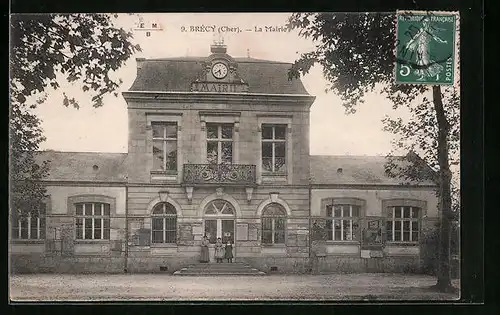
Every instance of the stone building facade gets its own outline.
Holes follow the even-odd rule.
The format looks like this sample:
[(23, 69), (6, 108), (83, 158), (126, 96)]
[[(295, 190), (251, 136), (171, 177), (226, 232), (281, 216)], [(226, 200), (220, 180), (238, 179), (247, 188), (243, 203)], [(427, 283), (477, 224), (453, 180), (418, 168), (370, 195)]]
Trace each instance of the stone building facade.
[(174, 271), (199, 260), (201, 238), (206, 235), (213, 244), (218, 237), (233, 244), (235, 260), (246, 262), (264, 271), (292, 272), (329, 271), (418, 271), (420, 264), (421, 240), (426, 230), (439, 219), (433, 183), (400, 186), (398, 180), (385, 176), (383, 157), (311, 156), (309, 152), (309, 112), (315, 98), (307, 93), (300, 80), (288, 80), (287, 72), (291, 64), (248, 58), (233, 58), (227, 54), (225, 46), (213, 45), (207, 58), (137, 59), (137, 77), (129, 91), (122, 93), (128, 105), (129, 141), (127, 154), (44, 151), (39, 158), (51, 160), (51, 174), (46, 180), (49, 195), (43, 216), (24, 222), (11, 218), (11, 270), (19, 272), (37, 271), (58, 272), (139, 272)]

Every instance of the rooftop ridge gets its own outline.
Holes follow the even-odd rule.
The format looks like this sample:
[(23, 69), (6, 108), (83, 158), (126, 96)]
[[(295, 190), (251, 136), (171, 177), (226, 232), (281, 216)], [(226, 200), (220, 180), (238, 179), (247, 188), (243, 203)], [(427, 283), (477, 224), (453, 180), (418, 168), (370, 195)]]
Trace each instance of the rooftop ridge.
[[(136, 58), (143, 62), (146, 61), (155, 61), (159, 62), (164, 61), (191, 62), (208, 60), (207, 56), (204, 57), (200, 56), (192, 56), (184, 57), (178, 56), (180, 57), (173, 57), (151, 58)], [(281, 64), (292, 64), (294, 63), (281, 61), (263, 59), (243, 57), (233, 57), (234, 60), (239, 63), (258, 63)]]
[(78, 154), (111, 154), (122, 155), (126, 155), (129, 153), (127, 152), (114, 152), (94, 151), (65, 151), (59, 150), (47, 149), (45, 150), (39, 150), (35, 152), (38, 153), (59, 153)]

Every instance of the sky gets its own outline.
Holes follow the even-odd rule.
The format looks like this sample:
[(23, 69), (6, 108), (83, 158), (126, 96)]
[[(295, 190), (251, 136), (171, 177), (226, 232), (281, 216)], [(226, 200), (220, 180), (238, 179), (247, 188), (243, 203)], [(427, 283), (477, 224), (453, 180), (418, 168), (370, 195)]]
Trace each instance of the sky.
[[(185, 14), (160, 14), (120, 15), (116, 20), (116, 25), (134, 33), (133, 41), (141, 46), (142, 52), (135, 55), (113, 75), (121, 78), (123, 82), (119, 92), (128, 90), (136, 77), (136, 57), (154, 58), (192, 56), (207, 57), (210, 53), (210, 46), (214, 40), (219, 38), (218, 31), (223, 31), (227, 28), (240, 29), (242, 32), (225, 32), (221, 33), (229, 55), (236, 57), (249, 57), (276, 61), (293, 62), (303, 53), (313, 50), (315, 44), (310, 40), (299, 37), (298, 31), (284, 32), (265, 32), (265, 26), (285, 26), (289, 13), (239, 14), (209, 14), (187, 13)], [(92, 108), (90, 100), (90, 96), (82, 92), (78, 84), (61, 83), (61, 88), (49, 94), (48, 100), (35, 111), (42, 121), (42, 128), (47, 139), (41, 146), (42, 150), (76, 151), (81, 152), (127, 152), (128, 128), (126, 103), (120, 93), (118, 97), (109, 95), (104, 98), (104, 106), (100, 108)], [(301, 79), (307, 91), (317, 97), (310, 111), (310, 153), (316, 155), (384, 155), (390, 152), (392, 135), (382, 130), (381, 120), (387, 113), (392, 116), (403, 114), (393, 112), (390, 101), (377, 93), (368, 94), (354, 115), (346, 115), (340, 98), (332, 92), (325, 93), (327, 84), (319, 67), (315, 67)], [(162, 31), (152, 31), (149, 37), (142, 31), (134, 30), (141, 16), (147, 28), (151, 22), (161, 26)], [(62, 92), (80, 101), (80, 109), (63, 106)], [(214, 32), (205, 26), (214, 26)], [(264, 32), (255, 32), (261, 27)]]

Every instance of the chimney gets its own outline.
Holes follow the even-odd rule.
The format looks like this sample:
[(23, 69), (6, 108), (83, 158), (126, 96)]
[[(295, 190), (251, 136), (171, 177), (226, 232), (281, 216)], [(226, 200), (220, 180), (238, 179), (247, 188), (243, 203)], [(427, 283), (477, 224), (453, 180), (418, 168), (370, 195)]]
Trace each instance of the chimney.
[(219, 39), (217, 40), (214, 39), (214, 43), (211, 46), (211, 53), (215, 54), (216, 53), (221, 54), (225, 54), (227, 50), (227, 46), (225, 45), (224, 44), (224, 40), (222, 36), (223, 35), (219, 35)]
[(225, 45), (211, 45), (211, 53), (214, 53), (225, 54), (227, 50), (227, 46)]
[(143, 62), (147, 59), (140, 57), (142, 58), (136, 58), (137, 68), (137, 69), (141, 69)]

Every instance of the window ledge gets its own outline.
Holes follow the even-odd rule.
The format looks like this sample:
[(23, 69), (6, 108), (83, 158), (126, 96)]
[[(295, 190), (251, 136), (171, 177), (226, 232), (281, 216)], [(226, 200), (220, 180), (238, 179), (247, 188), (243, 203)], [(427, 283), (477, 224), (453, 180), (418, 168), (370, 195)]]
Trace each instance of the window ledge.
[(101, 244), (109, 243), (112, 241), (108, 239), (100, 239), (102, 240), (96, 239), (83, 239), (85, 240), (80, 239), (76, 239), (75, 241), (74, 239), (74, 243), (81, 244)]
[(420, 245), (419, 242), (386, 242), (386, 246), (407, 246), (409, 247), (418, 246)]
[(152, 174), (169, 175), (173, 176), (177, 176), (178, 172), (176, 171), (171, 171), (155, 170), (151, 170), (150, 173)]
[(150, 247), (153, 248), (175, 248), (179, 246), (175, 243), (151, 243)]
[(286, 246), (287, 245), (283, 243), (275, 244), (265, 243), (261, 243), (261, 246), (264, 247), (281, 248), (285, 248)]
[(45, 243), (45, 239), (11, 239), (11, 243), (16, 244), (43, 244)]
[(178, 172), (155, 171), (154, 171), (152, 171), (150, 172), (151, 180), (158, 181), (177, 181), (178, 177)]
[(264, 177), (286, 177), (287, 175), (287, 173), (279, 173), (267, 172), (263, 172), (262, 175)]
[(360, 245), (360, 241), (334, 241), (330, 240), (325, 242), (327, 243), (325, 244), (330, 245)]

